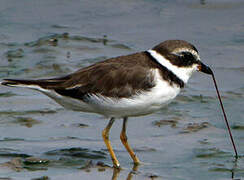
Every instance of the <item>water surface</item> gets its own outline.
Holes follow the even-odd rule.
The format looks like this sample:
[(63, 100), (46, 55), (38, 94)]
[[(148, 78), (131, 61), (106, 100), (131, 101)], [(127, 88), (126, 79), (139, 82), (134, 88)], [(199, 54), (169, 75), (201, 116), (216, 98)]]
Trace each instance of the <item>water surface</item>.
[(130, 158), (119, 139), (122, 122), (117, 119), (111, 131), (111, 141), (123, 169), (120, 173), (116, 172), (111, 168), (111, 161), (101, 137), (101, 132), (108, 121), (97, 115), (70, 111), (64, 109), (47, 97), (35, 91), (17, 88), (0, 87), (0, 178), (19, 179), (33, 179), (37, 178), (48, 179), (130, 179), (215, 179), (240, 179), (244, 177), (244, 125), (243, 121), (244, 93), (244, 25), (243, 21), (244, 13), (244, 2), (240, 0), (187, 1), (158, 1), (154, 0), (116, 1), (100, 0), (102, 1), (74, 0), (70, 1), (58, 0), (49, 1), (7, 0), (0, 0), (0, 78), (42, 78), (63, 75), (107, 58), (149, 49), (162, 41), (169, 39), (183, 39), (193, 43), (198, 48), (203, 62), (211, 66), (216, 76), (239, 154), (242, 156), (235, 162), (234, 153), (227, 132), (212, 80), (210, 76), (199, 73), (194, 74), (186, 88), (182, 92), (169, 106), (156, 113), (149, 116), (131, 118), (128, 124), (128, 135), (130, 143), (143, 163), (143, 165), (134, 168)]

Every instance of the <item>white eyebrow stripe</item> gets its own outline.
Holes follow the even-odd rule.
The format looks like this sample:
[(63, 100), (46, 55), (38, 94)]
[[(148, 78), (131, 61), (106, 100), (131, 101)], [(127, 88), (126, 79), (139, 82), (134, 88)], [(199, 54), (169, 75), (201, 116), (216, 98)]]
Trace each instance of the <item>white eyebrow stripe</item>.
[(189, 68), (179, 67), (172, 64), (171, 64), (169, 60), (165, 59), (165, 57), (158, 53), (154, 50), (148, 50), (147, 52), (160, 64), (165, 67), (173, 73), (180, 79), (185, 83), (187, 83), (187, 82), (189, 78), (189, 76), (187, 72), (188, 70), (189, 72)]
[(198, 53), (194, 50), (187, 48), (178, 48), (176, 49), (171, 53), (176, 54), (177, 54), (181, 52), (189, 52), (195, 56), (196, 56), (197, 60), (200, 60), (200, 57)]

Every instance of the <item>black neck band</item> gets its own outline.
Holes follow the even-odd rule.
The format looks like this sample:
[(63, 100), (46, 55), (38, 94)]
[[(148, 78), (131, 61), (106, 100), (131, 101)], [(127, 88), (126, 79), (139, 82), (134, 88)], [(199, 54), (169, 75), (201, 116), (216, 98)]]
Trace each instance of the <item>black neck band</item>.
[(145, 51), (145, 52), (149, 58), (153, 60), (155, 62), (160, 66), (160, 70), (162, 71), (161, 75), (163, 79), (169, 81), (170, 84), (175, 84), (179, 86), (181, 88), (185, 87), (184, 86), (184, 82), (176, 75), (166, 67), (159, 63), (149, 52)]

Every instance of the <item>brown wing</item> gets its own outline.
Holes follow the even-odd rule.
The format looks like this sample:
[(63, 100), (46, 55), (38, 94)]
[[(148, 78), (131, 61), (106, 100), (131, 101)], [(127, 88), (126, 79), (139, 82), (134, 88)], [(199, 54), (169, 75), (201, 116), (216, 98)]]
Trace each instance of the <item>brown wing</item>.
[[(110, 97), (129, 97), (141, 91), (146, 91), (154, 86), (153, 75), (149, 71), (148, 73), (144, 67), (137, 67), (136, 69), (133, 67), (127, 68), (117, 67), (113, 65), (109, 64), (110, 65), (102, 65), (98, 67), (93, 68), (88, 71), (80, 72), (77, 76), (73, 76), (70, 80), (64, 83), (64, 87), (55, 87), (54, 90), (58, 93), (63, 95), (72, 97), (77, 98), (83, 98), (84, 95), (89, 94), (99, 94)], [(75, 79), (78, 78), (78, 81)]]
[[(148, 59), (146, 55), (140, 53), (136, 53), (136, 54), (115, 58), (110, 59), (103, 62), (97, 63), (91, 66), (82, 69), (76, 72), (66, 76), (59, 78), (40, 80), (14, 80), (9, 79), (5, 85), (12, 85), (18, 83), (26, 84), (30, 85), (34, 84), (42, 87), (42, 88), (55, 90), (58, 93), (65, 96), (82, 99), (84, 95), (93, 94), (99, 94), (110, 97), (129, 97), (141, 91), (147, 91), (155, 86), (154, 80), (154, 76), (148, 67), (149, 67)], [(140, 60), (138, 63), (138, 57)]]

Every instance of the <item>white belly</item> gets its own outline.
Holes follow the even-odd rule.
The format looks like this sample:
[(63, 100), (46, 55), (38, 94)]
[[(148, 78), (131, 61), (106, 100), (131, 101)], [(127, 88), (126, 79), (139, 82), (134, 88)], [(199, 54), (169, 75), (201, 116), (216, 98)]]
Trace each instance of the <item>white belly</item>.
[(108, 117), (116, 117), (137, 116), (144, 115), (152, 113), (159, 110), (160, 109), (164, 106), (171, 102), (177, 95), (180, 91), (180, 88), (176, 87), (169, 86), (166, 82), (161, 82), (150, 91), (141, 93), (130, 98), (114, 99), (116, 98), (107, 98), (99, 96), (93, 96), (93, 107), (102, 114)]
[(103, 115), (107, 117), (111, 117), (120, 118), (130, 116), (137, 116), (149, 114), (154, 112), (160, 109), (164, 106), (170, 102), (179, 94), (180, 90), (179, 86), (172, 86), (167, 82), (161, 79), (160, 75), (159, 75), (158, 71), (155, 71), (156, 86), (149, 91), (139, 92), (135, 95), (130, 98), (111, 98), (102, 96), (98, 94), (89, 96), (90, 98), (88, 101), (88, 103), (68, 97), (64, 97), (59, 95), (54, 92), (43, 92), (47, 95), (63, 106), (70, 109), (78, 111), (90, 112), (97, 113)]

